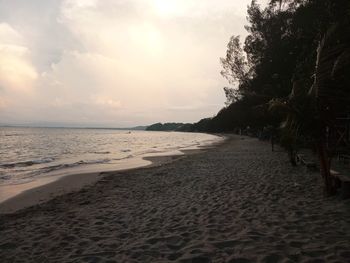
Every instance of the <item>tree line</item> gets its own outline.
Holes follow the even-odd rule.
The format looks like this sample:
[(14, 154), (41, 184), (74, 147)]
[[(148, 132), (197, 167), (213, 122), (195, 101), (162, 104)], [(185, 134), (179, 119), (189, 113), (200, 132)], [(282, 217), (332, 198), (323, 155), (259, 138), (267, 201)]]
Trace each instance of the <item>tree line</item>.
[(315, 149), (320, 158), (321, 173), (325, 183), (325, 193), (330, 196), (336, 192), (330, 174), (331, 158), (335, 151), (337, 138), (336, 121), (340, 117), (349, 117), (350, 109), (350, 0), (271, 0), (265, 8), (261, 8), (257, 2), (253, 0), (249, 6), (247, 19), (249, 24), (245, 27), (249, 34), (243, 41), (237, 36), (232, 36), (228, 42), (226, 56), (221, 58), (222, 70), (221, 74), (227, 79), (230, 86), (223, 88), (227, 99), (226, 106), (222, 109), (212, 118), (203, 119), (192, 125), (185, 125), (183, 131), (216, 132), (243, 132), (262, 135), (264, 131), (278, 131), (281, 144), (289, 151), (292, 163), (299, 144), (308, 144)]

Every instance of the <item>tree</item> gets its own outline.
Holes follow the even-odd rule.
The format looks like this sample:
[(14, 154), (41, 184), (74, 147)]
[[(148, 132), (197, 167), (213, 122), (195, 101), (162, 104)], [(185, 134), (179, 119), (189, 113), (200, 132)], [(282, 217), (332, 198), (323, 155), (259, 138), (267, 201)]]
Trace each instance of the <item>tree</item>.
[[(302, 59), (297, 61), (295, 73), (302, 81), (304, 89), (299, 87), (295, 82), (291, 94), (285, 101), (275, 100), (271, 101), (271, 108), (278, 108), (286, 111), (286, 118), (282, 125), (282, 144), (289, 150), (292, 162), (294, 162), (293, 154), (295, 153), (300, 137), (309, 137), (314, 144), (319, 156), (321, 174), (324, 182), (324, 192), (326, 196), (334, 195), (336, 191), (333, 179), (330, 172), (331, 166), (331, 159), (337, 144), (332, 138), (336, 138), (336, 132), (335, 121), (338, 115), (348, 110), (347, 108), (350, 103), (350, 93), (349, 89), (350, 79), (350, 26), (348, 12), (350, 10), (349, 3), (344, 2), (336, 4), (325, 1), (323, 3), (322, 9), (319, 10), (320, 6), (316, 6), (317, 1), (309, 1), (309, 5), (302, 6), (295, 11), (294, 23), (298, 25), (300, 19), (305, 22), (305, 19), (301, 19), (300, 12), (324, 14), (321, 17), (323, 21), (318, 20), (321, 18), (314, 16), (308, 16), (320, 23), (313, 22), (315, 28), (315, 32), (321, 33), (328, 23), (328, 29), (320, 41), (316, 52), (317, 56), (312, 55), (307, 55)], [(305, 51), (311, 48), (316, 50), (315, 43), (308, 38), (306, 32), (308, 30), (299, 25), (293, 28), (294, 32), (304, 32), (299, 36), (303, 41), (304, 46), (300, 49), (300, 54), (306, 54)], [(309, 86), (310, 80), (308, 76), (313, 60), (316, 60), (314, 70), (314, 81), (309, 92), (305, 93), (305, 89)]]
[[(214, 127), (218, 125), (232, 129), (246, 125), (252, 124), (257, 128), (271, 123), (276, 120), (263, 111), (253, 111), (258, 108), (262, 109), (269, 100), (270, 108), (285, 116), (281, 126), (282, 131), (281, 143), (288, 149), (292, 163), (299, 144), (306, 141), (312, 142), (318, 150), (322, 177), (325, 183), (325, 194), (330, 195), (335, 193), (330, 177), (330, 160), (333, 152), (327, 145), (335, 144), (329, 140), (336, 132), (334, 121), (339, 112), (350, 109), (350, 79), (350, 40), (350, 2), (346, 0), (271, 0), (265, 9), (261, 9), (257, 2), (253, 0), (248, 9), (248, 17), (249, 25), (245, 27), (249, 33), (242, 48), (238, 36), (231, 37), (227, 49), (226, 57), (221, 59), (223, 67), (222, 75), (227, 78), (230, 84), (236, 85), (235, 89), (224, 88), (227, 99), (227, 107), (219, 112), (211, 121)], [(258, 113), (263, 114), (264, 124), (259, 123)], [(229, 125), (222, 124), (226, 121)]]
[(227, 46), (226, 58), (220, 58), (223, 69), (220, 73), (232, 84), (244, 82), (248, 78), (249, 68), (248, 63), (242, 49), (239, 36), (232, 36)]
[[(234, 85), (236, 84), (240, 85), (249, 79), (249, 66), (246, 58), (242, 49), (239, 36), (232, 36), (227, 46), (226, 57), (220, 59), (223, 69), (221, 72), (222, 76), (226, 78), (230, 84)], [(235, 88), (224, 87), (224, 91), (227, 99), (226, 104), (227, 106), (241, 98), (241, 91), (239, 86)]]
[(295, 167), (297, 165), (296, 156), (299, 146), (303, 144), (307, 141), (314, 144), (319, 132), (319, 123), (316, 111), (314, 94), (307, 90), (304, 85), (304, 81), (300, 80), (293, 80), (293, 88), (289, 96), (284, 99), (272, 99), (269, 103), (269, 109), (273, 112), (283, 113), (285, 117), (280, 126), (281, 133), (280, 138), (280, 143), (288, 152), (291, 164)]
[[(336, 137), (335, 119), (342, 112), (350, 112), (350, 0), (271, 0), (266, 8), (262, 8), (253, 0), (248, 8), (248, 23), (246, 27), (248, 34), (242, 47), (239, 36), (232, 36), (227, 46), (226, 57), (221, 58), (223, 69), (221, 73), (234, 88), (224, 88), (227, 101), (226, 106), (214, 117), (205, 121), (205, 125), (200, 126), (213, 131), (226, 131), (249, 126), (253, 129), (260, 129), (264, 126), (275, 125), (279, 120), (283, 120), (281, 124), (282, 135), (281, 142), (289, 151), (292, 163), (297, 149), (301, 143), (310, 142), (318, 149), (322, 177), (325, 183), (325, 194), (330, 195), (335, 192), (330, 175), (331, 158), (334, 153), (334, 147), (328, 147), (337, 143), (331, 140)], [(267, 103), (278, 115), (271, 115), (266, 109)]]
[(323, 38), (319, 45), (316, 65), (314, 87), (317, 104), (318, 113), (320, 117), (320, 129), (317, 144), (317, 148), (320, 162), (321, 174), (324, 181), (324, 192), (328, 195), (333, 195), (336, 191), (334, 183), (330, 171), (332, 154), (337, 142), (330, 140), (332, 133), (336, 133), (335, 121), (336, 117), (350, 105), (350, 93), (349, 89), (350, 77), (349, 75), (350, 71), (350, 23), (345, 15), (345, 19), (331, 26)]

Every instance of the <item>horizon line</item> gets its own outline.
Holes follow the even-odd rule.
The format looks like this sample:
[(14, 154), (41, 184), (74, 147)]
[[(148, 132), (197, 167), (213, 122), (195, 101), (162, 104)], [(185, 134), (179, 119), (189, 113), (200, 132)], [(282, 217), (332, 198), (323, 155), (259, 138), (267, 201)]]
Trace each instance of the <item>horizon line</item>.
[(110, 129), (127, 130), (134, 129), (140, 127), (144, 127), (146, 128), (150, 126), (151, 125), (139, 125), (131, 127), (124, 127), (126, 128), (120, 127), (107, 127), (109, 126), (104, 127), (84, 126), (48, 126), (44, 125), (26, 124), (0, 124), (0, 127), (8, 127), (17, 128), (15, 127), (24, 128), (56, 128), (75, 129)]

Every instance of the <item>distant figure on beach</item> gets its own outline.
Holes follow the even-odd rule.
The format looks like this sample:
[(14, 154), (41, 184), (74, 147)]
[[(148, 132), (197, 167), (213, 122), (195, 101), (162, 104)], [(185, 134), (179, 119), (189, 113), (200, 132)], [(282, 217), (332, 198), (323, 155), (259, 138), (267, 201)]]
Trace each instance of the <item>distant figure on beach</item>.
[(272, 131), (271, 136), (271, 147), (273, 153), (274, 151), (275, 137), (275, 135)]
[(274, 147), (277, 135), (277, 131), (276, 128), (270, 125), (264, 127), (262, 132), (261, 135), (260, 139), (265, 140), (270, 140), (271, 144), (271, 149), (273, 153), (274, 151)]

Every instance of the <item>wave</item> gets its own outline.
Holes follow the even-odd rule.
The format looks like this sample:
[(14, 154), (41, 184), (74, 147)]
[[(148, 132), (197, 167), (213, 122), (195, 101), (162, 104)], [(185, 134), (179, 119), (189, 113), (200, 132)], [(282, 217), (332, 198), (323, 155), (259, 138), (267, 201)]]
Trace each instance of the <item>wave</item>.
[(112, 152), (106, 151), (97, 151), (92, 153), (96, 154), (109, 154)]
[(114, 158), (113, 160), (118, 161), (127, 159), (135, 157), (135, 156), (131, 154), (125, 157), (118, 158)]
[[(4, 147), (0, 153), (0, 186), (4, 183), (18, 182), (19, 183), (30, 180), (35, 180), (37, 177), (54, 175), (60, 173), (75, 172), (81, 168), (84, 170), (95, 169), (95, 166), (100, 166), (102, 170), (106, 168), (111, 169), (115, 164), (117, 168), (120, 163), (126, 163), (130, 162), (135, 158), (140, 158), (146, 155), (157, 155), (166, 152), (172, 152), (183, 148), (206, 144), (209, 140), (204, 135), (188, 134), (185, 137), (181, 134), (173, 133), (155, 134), (146, 132), (142, 132), (133, 134), (132, 138), (128, 138), (119, 131), (115, 131), (107, 132), (102, 130), (48, 129), (40, 129), (34, 130), (22, 129), (10, 130), (4, 129), (0, 131), (5, 136), (1, 142)], [(7, 158), (12, 156), (6, 152), (14, 152), (16, 158), (12, 159)], [(23, 142), (20, 141), (22, 137), (7, 137), (9, 136), (24, 136)], [(49, 147), (46, 143), (48, 141), (52, 142)]]
[(72, 164), (79, 164), (77, 165), (86, 164), (93, 164), (106, 163), (111, 161), (111, 159), (109, 159), (105, 158), (107, 159), (91, 160), (82, 160)]
[(17, 162), (8, 163), (0, 164), (0, 168), (9, 168), (22, 167), (26, 167), (31, 166), (37, 164), (49, 163), (55, 160), (52, 158), (44, 158), (42, 159), (32, 160)]
[(81, 160), (77, 162), (71, 163), (62, 164), (54, 165), (46, 167), (40, 169), (40, 172), (49, 173), (47, 172), (58, 171), (56, 170), (71, 168), (83, 165), (100, 164), (107, 163), (111, 161), (111, 159), (99, 159), (97, 160)]
[(19, 134), (13, 133), (15, 134), (4, 134), (5, 137), (12, 137), (19, 136), (23, 136), (23, 134)]
[(11, 179), (11, 176), (7, 174), (3, 173), (5, 172), (0, 172), (0, 181), (5, 181)]

